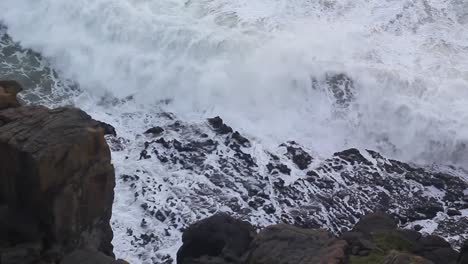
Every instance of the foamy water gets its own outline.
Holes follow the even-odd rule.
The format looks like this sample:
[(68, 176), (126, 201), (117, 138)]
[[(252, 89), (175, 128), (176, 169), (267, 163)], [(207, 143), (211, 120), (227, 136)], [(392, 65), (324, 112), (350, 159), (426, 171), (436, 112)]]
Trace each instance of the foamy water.
[[(8, 27), (9, 34), (24, 47), (41, 52), (62, 78), (76, 81), (84, 92), (74, 103), (93, 113), (95, 104), (100, 96), (122, 98), (133, 96), (133, 103), (113, 109), (111, 105), (105, 108), (117, 124), (121, 113), (153, 111), (160, 100), (171, 101), (163, 108), (177, 113), (186, 119), (197, 119), (212, 115), (222, 115), (231, 125), (272, 145), (292, 138), (313, 147), (317, 152), (328, 153), (349, 146), (373, 148), (395, 157), (422, 162), (438, 162), (462, 164), (467, 162), (468, 122), (468, 1), (421, 0), (415, 1), (349, 0), (323, 1), (289, 0), (205, 0), (201, 1), (159, 0), (84, 0), (64, 1), (42, 0), (1, 0), (0, 5), (0, 18)], [(312, 79), (322, 84), (326, 74), (345, 73), (355, 81), (355, 101), (338, 115), (332, 96), (324, 89), (312, 89)], [(121, 130), (131, 131), (132, 127), (122, 125)]]
[[(186, 124), (203, 127), (205, 118), (218, 115), (252, 141), (254, 157), (262, 164), (268, 162), (270, 152), (286, 140), (294, 140), (307, 147), (313, 155), (321, 156), (350, 147), (374, 149), (398, 159), (423, 163), (452, 164), (467, 167), (468, 158), (468, 3), (464, 0), (316, 0), (69, 0), (0, 0), (0, 22), (9, 28), (0, 30), (0, 78), (18, 78), (28, 89), (22, 94), (27, 100), (55, 106), (71, 103), (81, 107), (97, 119), (114, 124), (119, 135), (130, 142), (124, 151), (113, 152), (113, 160), (117, 174), (133, 174), (137, 170), (145, 172), (147, 178), (159, 182), (163, 190), (152, 198), (158, 206), (170, 208), (181, 215), (184, 225), (207, 215), (203, 208), (194, 207), (187, 195), (198, 182), (209, 183), (209, 179), (193, 176), (190, 171), (174, 171), (159, 162), (137, 160), (146, 137), (139, 135), (149, 127), (168, 123), (156, 114), (162, 111), (172, 111)], [(116, 196), (113, 209), (114, 244), (117, 255), (135, 263), (157, 263), (165, 253), (174, 258), (180, 242), (180, 230), (167, 223), (147, 216), (140, 206), (147, 197), (135, 198), (133, 190), (117, 176)], [(327, 76), (344, 73), (354, 81), (350, 104), (339, 105), (327, 85)], [(142, 248), (135, 248), (127, 231), (128, 227), (138, 234), (154, 233), (161, 240)], [(217, 197), (211, 197), (210, 209), (223, 206)], [(5, 35), (5, 31), (24, 48), (29, 48), (45, 57), (21, 48)], [(149, 222), (149, 229), (141, 229), (140, 222), (144, 216)], [(167, 203), (175, 197), (178, 202), (177, 209)], [(264, 225), (269, 223), (266, 218), (256, 224)]]

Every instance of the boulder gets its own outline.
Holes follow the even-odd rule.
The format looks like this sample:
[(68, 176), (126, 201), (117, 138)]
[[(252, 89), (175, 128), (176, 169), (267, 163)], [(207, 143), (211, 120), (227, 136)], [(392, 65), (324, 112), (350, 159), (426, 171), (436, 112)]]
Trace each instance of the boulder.
[(381, 213), (372, 213), (365, 216), (357, 223), (353, 229), (354, 232), (360, 232), (364, 234), (371, 235), (369, 234), (384, 232), (394, 230), (397, 228), (397, 222), (388, 215)]
[(99, 252), (86, 250), (76, 250), (64, 257), (60, 264), (128, 264), (128, 262), (121, 260), (116, 260)]
[(433, 235), (429, 235), (421, 238), (417, 243), (421, 246), (417, 249), (416, 253), (430, 260), (436, 264), (456, 263), (458, 257), (458, 253), (453, 249), (452, 249), (450, 244), (444, 239), (438, 236)]
[[(0, 223), (9, 223), (5, 231), (0, 226), (0, 234), (4, 233), (1, 239), (0, 247), (18, 247), (26, 243), (34, 243), (40, 247), (41, 255), (50, 253), (58, 258), (79, 248), (100, 251), (106, 255), (113, 256), (113, 248), (111, 242), (113, 235), (110, 225), (115, 182), (114, 173), (109, 148), (104, 138), (104, 132), (99, 123), (81, 110), (73, 108), (60, 108), (52, 110), (38, 106), (25, 106), (0, 110), (0, 194)], [(18, 263), (29, 263), (25, 261)]]
[(22, 90), (22, 88), (18, 82), (14, 81), (0, 81), (0, 110), (12, 107), (18, 107), (21, 105), (20, 104), (16, 97), (18, 93)]
[(422, 257), (418, 256), (417, 256), (407, 253), (395, 251), (391, 251), (385, 258), (382, 263), (383, 264), (432, 264), (434, 263)]
[(447, 215), (450, 216), (460, 216), (462, 215), (461, 211), (458, 210), (454, 208), (449, 208), (447, 211)]
[(412, 230), (397, 229), (396, 222), (388, 215), (377, 213), (372, 213), (362, 218), (355, 226), (352, 232), (343, 233), (342, 238), (349, 243), (351, 249), (350, 254), (350, 263), (386, 263), (398, 264), (423, 263), (446, 264), (455, 264), (458, 256), (457, 252), (451, 248), (450, 244), (442, 238), (434, 235), (424, 236), (419, 232)]
[(183, 233), (182, 240), (183, 244), (177, 254), (177, 263), (181, 264), (204, 263), (222, 263), (225, 261), (232, 263), (241, 263), (241, 257), (247, 249), (255, 234), (254, 228), (248, 223), (233, 218), (226, 214), (217, 214), (193, 224)]
[(249, 251), (246, 256), (246, 263), (251, 264), (282, 264), (293, 263), (297, 264), (320, 263), (334, 264), (345, 263), (347, 243), (343, 240), (339, 240), (334, 237), (327, 231), (320, 229), (305, 229), (283, 224), (268, 226), (256, 236), (251, 245)]
[(155, 136), (157, 136), (164, 132), (164, 129), (161, 127), (158, 126), (150, 128), (143, 133), (145, 134), (151, 134)]
[(348, 243), (350, 249), (350, 253), (353, 255), (366, 255), (372, 250), (376, 249), (376, 244), (369, 238), (362, 233), (358, 232), (346, 232), (342, 234), (340, 238), (344, 240)]

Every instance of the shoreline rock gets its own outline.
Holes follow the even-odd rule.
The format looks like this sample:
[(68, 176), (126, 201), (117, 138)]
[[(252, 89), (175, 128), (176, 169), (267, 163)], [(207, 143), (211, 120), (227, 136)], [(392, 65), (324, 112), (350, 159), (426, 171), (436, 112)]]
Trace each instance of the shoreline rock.
[(20, 103), (17, 98), (17, 95), (22, 89), (21, 85), (15, 81), (1, 81), (0, 79), (0, 110), (12, 107), (19, 107)]
[[(235, 240), (236, 249), (245, 249), (236, 252), (235, 257), (226, 253), (232, 246), (231, 236), (226, 236), (226, 230), (234, 231), (241, 227), (249, 230), (253, 228), (250, 224), (233, 218), (225, 214), (217, 214), (193, 224), (184, 232), (183, 244), (178, 253), (178, 264), (192, 263), (217, 264), (307, 264), (311, 263), (330, 264), (415, 264), (467, 264), (466, 247), (462, 248), (460, 253), (451, 248), (450, 244), (442, 238), (434, 235), (424, 236), (419, 232), (397, 228), (396, 222), (391, 216), (380, 213), (373, 213), (365, 216), (357, 223), (353, 231), (347, 232), (337, 237), (323, 229), (300, 228), (292, 225), (280, 224), (269, 226), (245, 240)], [(200, 236), (198, 241), (185, 239), (193, 234), (210, 234), (204, 236)], [(198, 252), (189, 258), (187, 252)], [(234, 232), (230, 235), (238, 235)], [(235, 228), (231, 228), (234, 223)], [(218, 246), (218, 250), (213, 249)]]
[[(40, 106), (22, 106), (16, 99), (16, 95), (21, 89), (18, 83), (1, 81), (0, 86), (0, 151), (0, 222), (0, 264), (24, 263), (58, 263), (65, 256), (79, 249), (106, 255), (114, 259), (112, 242), (113, 234), (110, 224), (114, 194), (115, 178), (109, 147), (104, 137), (104, 130), (101, 124), (79, 109), (68, 107), (50, 109)], [(64, 260), (64, 264), (75, 263)]]

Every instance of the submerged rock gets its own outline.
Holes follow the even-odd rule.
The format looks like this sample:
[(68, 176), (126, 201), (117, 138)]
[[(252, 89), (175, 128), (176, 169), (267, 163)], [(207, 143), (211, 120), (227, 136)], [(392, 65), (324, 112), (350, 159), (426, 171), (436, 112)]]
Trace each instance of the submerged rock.
[(344, 107), (348, 107), (350, 103), (354, 100), (354, 81), (350, 77), (343, 73), (338, 74), (327, 74), (326, 79), (326, 83), (329, 89), (332, 93), (335, 99), (338, 106)]
[(150, 128), (143, 133), (145, 134), (151, 134), (155, 136), (160, 135), (163, 131), (164, 133), (164, 129), (158, 126)]

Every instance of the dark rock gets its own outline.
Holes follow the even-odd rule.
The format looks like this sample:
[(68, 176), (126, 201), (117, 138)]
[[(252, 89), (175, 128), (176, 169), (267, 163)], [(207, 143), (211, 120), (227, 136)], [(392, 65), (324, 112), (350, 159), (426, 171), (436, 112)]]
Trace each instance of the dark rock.
[(345, 150), (341, 152), (334, 153), (334, 157), (335, 156), (342, 158), (342, 159), (347, 161), (352, 165), (361, 163), (367, 165), (372, 165), (372, 163), (368, 160), (361, 154), (359, 150), (352, 148), (351, 149)]
[(151, 158), (151, 155), (148, 154), (147, 150), (142, 150), (140, 153), (140, 159), (139, 157), (140, 161), (142, 159), (147, 159)]
[(41, 241), (43, 235), (41, 231), (38, 223), (34, 220), (34, 216), (27, 211), (18, 208), (12, 209), (5, 205), (0, 207), (0, 245), (8, 247), (12, 247), (18, 244), (34, 242)]
[(459, 256), (457, 262), (457, 264), (468, 264), (468, 240), (466, 240), (462, 246), (461, 245)]
[(155, 136), (159, 135), (164, 132), (164, 129), (158, 126), (154, 127), (153, 127), (145, 131), (144, 134), (151, 134)]
[(14, 81), (0, 81), (0, 110), (12, 107), (18, 107), (21, 105), (20, 104), (16, 97), (19, 92), (23, 90), (21, 86), (18, 82)]
[(447, 215), (452, 216), (460, 216), (463, 214), (460, 211), (454, 208), (449, 208), (447, 211)]
[(426, 236), (420, 239), (419, 242), (424, 248), (424, 250), (431, 250), (439, 248), (450, 248), (450, 244), (444, 239), (438, 236), (432, 235), (428, 235), (430, 236)]
[[(44, 107), (26, 107), (10, 108), (0, 111), (0, 119), (4, 123), (0, 128), (0, 159), (2, 163), (0, 174), (0, 202), (7, 206), (10, 215), (29, 215), (27, 221), (33, 223), (28, 229), (15, 224), (23, 240), (34, 240), (26, 242), (42, 241), (45, 251), (55, 247), (62, 253), (68, 253), (78, 248), (85, 248), (100, 251), (109, 256), (113, 256), (111, 240), (113, 236), (110, 224), (115, 182), (114, 169), (111, 163), (110, 151), (98, 122), (79, 109), (69, 108), (61, 108), (50, 110)], [(40, 234), (35, 234), (34, 226), (40, 227)]]
[(385, 258), (382, 263), (383, 264), (434, 264), (434, 263), (430, 261), (419, 256), (417, 256), (407, 253), (395, 251), (391, 251)]
[(458, 256), (458, 252), (451, 248), (438, 248), (431, 251), (427, 251), (423, 253), (421, 253), (422, 256), (436, 264), (456, 263)]
[(264, 204), (263, 209), (267, 214), (272, 214), (276, 212), (276, 210), (274, 206), (270, 205), (265, 205)]
[(211, 125), (214, 130), (220, 134), (228, 134), (233, 132), (233, 129), (225, 124), (224, 123), (222, 119), (218, 116), (217, 117), (211, 118), (208, 119), (208, 123)]
[(9, 248), (0, 248), (0, 263), (5, 264), (31, 264), (36, 263), (40, 256), (41, 252), (43, 249), (41, 243), (27, 243), (23, 244), (19, 244)]
[(77, 250), (64, 257), (64, 259), (59, 263), (62, 264), (128, 264), (128, 262), (121, 260), (116, 260), (99, 252), (86, 250)]
[(340, 239), (342, 239), (346, 241), (351, 249), (352, 249), (352, 253), (353, 255), (357, 255), (364, 250), (368, 251), (370, 250), (374, 250), (376, 247), (375, 243), (370, 239), (362, 233), (358, 232), (346, 232), (341, 235)]
[(278, 164), (268, 163), (266, 166), (269, 172), (271, 173), (275, 170), (283, 174), (290, 175), (291, 171), (286, 165), (282, 164)]
[(373, 213), (365, 216), (357, 223), (353, 229), (354, 232), (360, 232), (364, 234), (370, 234), (389, 231), (395, 230), (397, 227), (396, 221), (389, 216), (385, 214), (381, 213)]
[(345, 253), (347, 246), (345, 241), (334, 238), (331, 234), (324, 230), (314, 229), (304, 229), (288, 225), (281, 224), (267, 227), (256, 236), (251, 245), (248, 253), (246, 263), (251, 264), (279, 264), (292, 263), (297, 264), (320, 263), (327, 263), (334, 264), (345, 263), (346, 256)]
[(236, 140), (241, 146), (246, 147), (250, 147), (250, 141), (246, 138), (241, 135), (238, 131), (235, 131), (232, 135), (232, 139)]
[(353, 80), (344, 73), (338, 74), (327, 74), (326, 78), (326, 82), (330, 90), (333, 94), (337, 104), (343, 107), (348, 107), (351, 102), (354, 98), (353, 89), (354, 91), (354, 84)]
[(307, 169), (308, 165), (312, 162), (312, 157), (303, 149), (301, 147), (295, 146), (297, 144), (294, 142), (288, 142), (289, 145), (284, 144), (280, 145), (286, 147), (287, 151), (286, 156), (292, 160), (298, 167), (298, 168), (302, 170)]
[(308, 171), (306, 174), (307, 176), (312, 177), (319, 177), (319, 176), (315, 171), (311, 170), (312, 171)]
[(117, 136), (117, 133), (114, 127), (111, 125), (107, 123), (99, 121), (97, 121), (98, 125), (104, 130), (104, 135), (111, 135), (115, 137)]
[(434, 218), (437, 214), (439, 212), (443, 212), (444, 210), (443, 205), (434, 200), (430, 200), (425, 203), (418, 206), (415, 206), (411, 212), (407, 215), (409, 220), (412, 221), (428, 219)]
[[(250, 224), (233, 218), (226, 214), (217, 214), (193, 224), (184, 232), (182, 238), (183, 244), (177, 254), (177, 264), (192, 263), (203, 263), (200, 259), (211, 257), (218, 259), (228, 260), (232, 263), (240, 263), (240, 259), (242, 255), (247, 249), (256, 232)], [(223, 263), (221, 262), (208, 262), (211, 263)]]
[(225, 259), (221, 257), (205, 256), (201, 256), (200, 258), (191, 260), (190, 264), (222, 264), (237, 263), (230, 260), (225, 260)]
[(436, 264), (456, 263), (458, 257), (458, 253), (452, 249), (449, 243), (444, 239), (438, 236), (432, 235), (428, 235), (430, 236), (423, 237), (418, 241), (419, 247), (416, 251), (417, 254), (422, 256), (432, 261)]
[(393, 232), (393, 233), (398, 235), (401, 237), (405, 238), (405, 239), (414, 243), (415, 243), (421, 239), (422, 238), (422, 234), (416, 231), (407, 229), (399, 229)]

